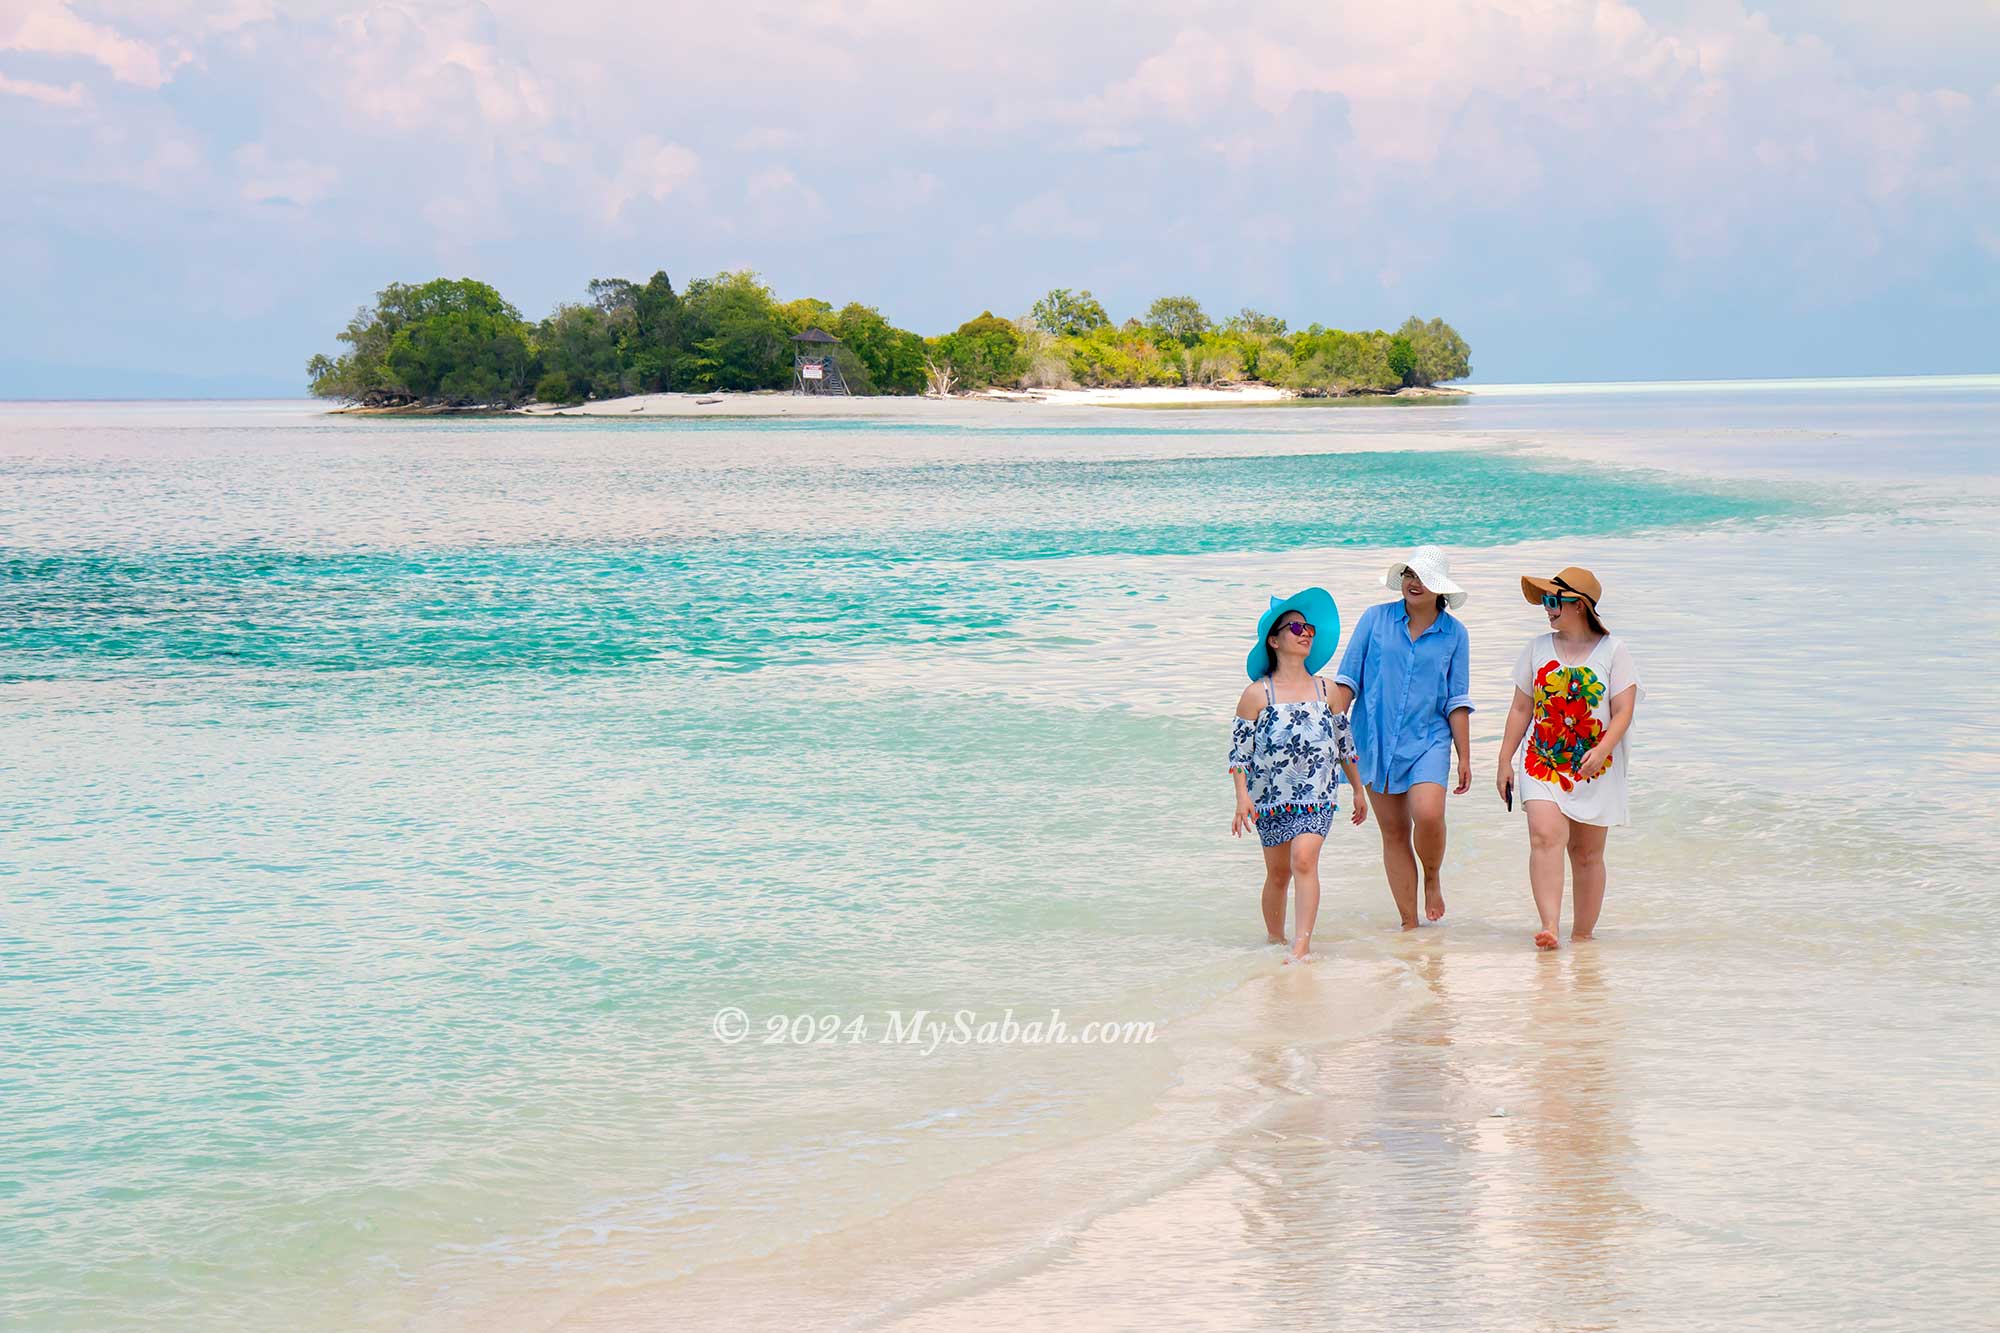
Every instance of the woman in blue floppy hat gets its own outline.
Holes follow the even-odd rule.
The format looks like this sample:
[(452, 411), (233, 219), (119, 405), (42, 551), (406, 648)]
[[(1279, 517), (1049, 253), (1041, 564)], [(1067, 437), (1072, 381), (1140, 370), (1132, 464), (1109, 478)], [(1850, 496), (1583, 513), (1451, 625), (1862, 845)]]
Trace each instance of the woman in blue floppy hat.
[(1237, 837), (1254, 825), (1262, 844), (1266, 869), (1262, 897), (1263, 916), (1271, 943), (1284, 943), (1287, 888), (1296, 886), (1296, 927), (1290, 961), (1306, 961), (1319, 904), (1319, 855), (1337, 806), (1336, 764), (1343, 768), (1356, 800), (1352, 823), (1359, 826), (1367, 816), (1347, 718), (1329, 703), (1327, 685), (1316, 674), (1331, 658), (1338, 640), (1339, 616), (1333, 599), (1324, 589), (1312, 587), (1284, 599), (1274, 598), (1261, 618), (1245, 666), (1251, 682), (1237, 704), (1230, 749), (1230, 769), (1236, 789), (1236, 810), (1230, 831)]

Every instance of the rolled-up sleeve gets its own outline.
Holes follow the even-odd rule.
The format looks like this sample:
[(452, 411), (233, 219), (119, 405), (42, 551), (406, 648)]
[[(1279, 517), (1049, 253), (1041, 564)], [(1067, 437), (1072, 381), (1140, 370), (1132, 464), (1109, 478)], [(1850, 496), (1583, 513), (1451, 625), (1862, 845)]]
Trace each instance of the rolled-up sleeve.
[(1368, 640), (1373, 633), (1374, 608), (1370, 607), (1358, 620), (1333, 679), (1338, 684), (1346, 685), (1358, 700), (1362, 694)]
[(1233, 724), (1229, 749), (1229, 769), (1230, 773), (1247, 772), (1252, 758), (1254, 741), (1254, 723), (1239, 716), (1232, 718)]
[(1458, 629), (1448, 668), (1447, 684), (1448, 696), (1444, 711), (1447, 717), (1460, 709), (1476, 711), (1469, 690), (1469, 634), (1461, 623)]

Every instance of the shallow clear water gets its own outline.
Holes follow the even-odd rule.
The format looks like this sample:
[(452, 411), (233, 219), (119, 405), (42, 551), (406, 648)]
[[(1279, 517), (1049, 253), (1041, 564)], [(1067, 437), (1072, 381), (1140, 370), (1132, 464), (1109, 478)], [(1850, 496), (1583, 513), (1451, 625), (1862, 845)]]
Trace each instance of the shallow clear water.
[[(772, 1322), (826, 1314), (940, 1326), (1101, 1317), (1166, 1290), (1195, 1321), (1344, 1309), (1357, 1324), (1789, 1322), (1862, 1324), (1967, 1311), (1982, 1295), (1971, 1237), (1993, 1225), (1995, 842), (1987, 824), (2000, 769), (1984, 681), (2000, 625), (1973, 587), (1995, 572), (1995, 386), (1510, 396), (1418, 408), (1139, 413), (971, 409), (950, 424), (891, 405), (879, 421), (395, 423), (331, 418), (291, 405), (19, 405), (0, 409), (0, 1036), (0, 1313), (34, 1327), (664, 1324), (754, 1290)], [(1293, 978), (1258, 943), (1254, 851), (1230, 840), (1219, 756), (1250, 624), (1266, 593), (1320, 581), (1357, 615), (1396, 547), (1438, 540), (1474, 596), (1477, 783), (1453, 804), (1448, 926), (1397, 936), (1366, 828), (1329, 840), (1322, 969)], [(1612, 899), (1599, 945), (1549, 960), (1530, 951), (1520, 829), (1496, 808), (1488, 774), (1514, 653), (1535, 624), (1515, 577), (1576, 561), (1597, 569), (1653, 692), (1635, 744), (1634, 828), (1614, 834)], [(710, 1034), (718, 1005), (766, 1016), (958, 1009), (1157, 1021), (1165, 1041), (1122, 1048), (723, 1045)]]

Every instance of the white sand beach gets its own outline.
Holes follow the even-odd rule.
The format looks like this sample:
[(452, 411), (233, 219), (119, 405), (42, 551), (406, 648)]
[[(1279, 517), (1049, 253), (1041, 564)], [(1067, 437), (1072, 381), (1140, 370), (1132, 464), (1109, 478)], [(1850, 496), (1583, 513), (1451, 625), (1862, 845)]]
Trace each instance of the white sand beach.
[[(1295, 392), (1262, 383), (1219, 387), (1159, 387), (999, 390), (941, 398), (906, 396), (843, 397), (798, 395), (779, 391), (740, 393), (665, 393), (638, 395), (562, 406), (534, 405), (520, 409), (521, 415), (582, 417), (815, 417), (872, 416), (887, 411), (939, 417), (962, 411), (967, 405), (998, 404), (1097, 407), (1190, 408), (1264, 406), (1303, 401)], [(1360, 395), (1340, 401), (1378, 401), (1390, 397), (1454, 397), (1475, 391), (1456, 388), (1404, 390), (1394, 395)]]

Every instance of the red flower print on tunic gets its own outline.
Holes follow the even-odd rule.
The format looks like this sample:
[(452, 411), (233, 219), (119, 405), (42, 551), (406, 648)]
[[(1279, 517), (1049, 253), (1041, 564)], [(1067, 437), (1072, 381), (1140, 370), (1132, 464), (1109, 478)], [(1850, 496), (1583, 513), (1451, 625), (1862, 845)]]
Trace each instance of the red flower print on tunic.
[(1540, 781), (1557, 783), (1564, 792), (1573, 790), (1578, 782), (1592, 780), (1611, 769), (1609, 760), (1590, 780), (1577, 775), (1583, 758), (1603, 737), (1603, 724), (1591, 711), (1603, 698), (1606, 686), (1588, 666), (1564, 667), (1553, 659), (1536, 671), (1534, 697), (1534, 719), (1524, 762), (1527, 775)]

